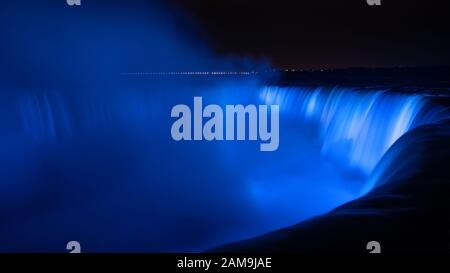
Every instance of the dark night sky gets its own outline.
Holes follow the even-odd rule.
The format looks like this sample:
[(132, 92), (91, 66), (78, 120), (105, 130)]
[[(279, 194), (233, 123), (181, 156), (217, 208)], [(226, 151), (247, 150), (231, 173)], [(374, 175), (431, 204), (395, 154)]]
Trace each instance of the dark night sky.
[(172, 4), (191, 15), (198, 27), (200, 38), (207, 40), (218, 53), (226, 54), (249, 55), (258, 58), (265, 57), (270, 59), (274, 65), (279, 67), (306, 68), (380, 67), (446, 65), (450, 65), (450, 9), (445, 5), (446, 1), (412, 0), (382, 0), (382, 6), (368, 6), (365, 0), (261, 0), (257, 1), (247, 0), (172, 0)]

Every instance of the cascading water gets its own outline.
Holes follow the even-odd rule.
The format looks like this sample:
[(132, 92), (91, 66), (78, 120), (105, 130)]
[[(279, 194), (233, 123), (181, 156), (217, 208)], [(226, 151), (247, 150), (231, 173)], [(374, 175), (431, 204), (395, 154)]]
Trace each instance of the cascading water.
[[(318, 124), (320, 129), (321, 151), (324, 156), (335, 157), (339, 162), (347, 167), (360, 169), (365, 175), (369, 175), (381, 158), (397, 139), (408, 131), (420, 125), (416, 119), (426, 103), (424, 96), (415, 94), (401, 94), (385, 91), (367, 91), (345, 88), (331, 88), (267, 87), (261, 91), (261, 98), (268, 104), (279, 104), (281, 109), (285, 111), (287, 115)], [(433, 122), (430, 120), (420, 120), (424, 123)]]
[[(91, 242), (93, 249), (100, 250), (107, 245), (97, 244), (99, 234), (108, 238), (119, 238), (108, 247), (123, 251), (193, 251), (262, 234), (326, 212), (344, 203), (359, 197), (371, 189), (366, 182), (377, 163), (393, 143), (406, 132), (421, 124), (434, 122), (426, 98), (420, 95), (343, 88), (261, 87), (243, 80), (190, 91), (168, 99), (163, 91), (115, 91), (107, 94), (23, 92), (19, 95), (4, 97), (2, 109), (10, 107), (10, 115), (1, 125), (3, 129), (1, 203), (4, 215), (20, 215), (2, 226), (2, 241), (19, 246), (20, 241), (28, 250), (53, 249), (67, 237), (80, 237)], [(169, 113), (173, 103), (187, 103), (193, 99), (191, 94), (203, 95), (205, 103), (232, 104), (280, 104), (280, 146), (277, 152), (261, 153), (254, 142), (211, 142), (175, 143), (169, 136), (171, 120)], [(52, 235), (58, 228), (58, 235), (44, 244), (38, 237), (25, 240), (20, 236), (29, 225)], [(46, 204), (56, 192), (60, 202), (29, 211), (30, 201)], [(89, 230), (81, 232), (73, 226), (78, 221), (89, 221)], [(119, 234), (141, 234), (137, 240)], [(105, 221), (112, 223), (107, 230), (103, 228)]]

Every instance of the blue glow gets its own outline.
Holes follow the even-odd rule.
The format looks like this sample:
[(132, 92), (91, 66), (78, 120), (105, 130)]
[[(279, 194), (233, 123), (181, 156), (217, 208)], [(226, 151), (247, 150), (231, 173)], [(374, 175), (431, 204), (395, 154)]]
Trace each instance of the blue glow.
[(276, 103), (282, 105), (288, 115), (294, 116), (300, 120), (307, 120), (318, 124), (322, 148), (322, 155), (334, 157), (348, 167), (360, 169), (365, 175), (369, 175), (383, 155), (396, 140), (407, 131), (419, 125), (413, 122), (426, 102), (422, 95), (415, 95), (399, 94), (383, 91), (364, 91), (345, 88), (337, 88), (331, 89), (317, 88), (313, 90), (306, 88), (265, 87), (262, 91), (263, 96), (266, 103)]
[[(249, 77), (225, 77), (196, 80), (185, 76), (168, 78), (132, 76), (125, 73), (144, 71), (262, 71), (268, 66), (241, 59), (216, 58), (206, 46), (193, 43), (197, 37), (181, 33), (173, 21), (178, 18), (152, 1), (129, 0), (126, 7), (117, 1), (92, 2), (76, 11), (54, 1), (37, 1), (7, 1), (0, 10), (1, 24), (15, 28), (1, 28), (0, 58), (2, 62), (0, 73), (0, 251), (64, 251), (67, 241), (80, 240), (84, 251), (199, 251), (217, 245), (258, 235), (326, 212), (361, 195), (372, 187), (367, 178), (385, 152), (404, 133), (414, 127), (434, 120), (427, 117), (416, 118), (426, 102), (422, 96), (350, 89), (262, 87), (260, 79), (253, 75)], [(205, 104), (280, 104), (280, 148), (274, 153), (261, 153), (256, 142), (174, 142), (170, 136), (170, 111), (174, 104), (191, 102), (194, 96), (202, 96)]]
[[(145, 87), (113, 92), (105, 96), (101, 92), (75, 95), (58, 92), (19, 92), (7, 98), (15, 110), (7, 119), (17, 121), (18, 127), (2, 127), (11, 137), (3, 140), (1, 207), (6, 212), (20, 217), (2, 225), (2, 239), (7, 240), (6, 249), (55, 250), (60, 242), (73, 237), (90, 242), (92, 251), (197, 251), (219, 244), (255, 236), (324, 213), (369, 191), (374, 185), (373, 181), (366, 182), (380, 158), (399, 137), (413, 127), (433, 120), (423, 117), (417, 122), (418, 114), (427, 102), (423, 96), (390, 93), (383, 91), (364, 91), (342, 88), (310, 88), (260, 87), (256, 81), (233, 79), (225, 82), (215, 82), (199, 88), (185, 83), (185, 93), (181, 94), (168, 87), (155, 88), (149, 93)], [(169, 113), (174, 103), (190, 103), (193, 93), (203, 96), (205, 103), (234, 104), (280, 103), (280, 149), (273, 153), (260, 153), (256, 142), (205, 142), (181, 143), (172, 141), (169, 134), (171, 121)], [(40, 235), (25, 239), (20, 235), (30, 227), (40, 230)], [(43, 233), (55, 237), (44, 243), (39, 239)], [(77, 229), (77, 222), (88, 223), (89, 229)], [(170, 100), (163, 95), (168, 91), (172, 92)], [(110, 244), (100, 243), (115, 238)], [(34, 203), (34, 207), (32, 215), (29, 206)], [(12, 148), (15, 154), (7, 153)]]

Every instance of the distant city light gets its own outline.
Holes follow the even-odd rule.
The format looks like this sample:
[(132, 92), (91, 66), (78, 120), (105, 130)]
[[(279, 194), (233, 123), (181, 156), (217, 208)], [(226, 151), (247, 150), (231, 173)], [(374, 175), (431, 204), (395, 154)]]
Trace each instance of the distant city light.
[(284, 68), (282, 69), (275, 69), (260, 71), (171, 71), (149, 72), (130, 72), (122, 73), (122, 75), (133, 76), (248, 76), (261, 74), (265, 73), (269, 73), (274, 72), (272, 73), (282, 72), (287, 73), (310, 72), (317, 72), (334, 71), (331, 69), (313, 69), (291, 68)]
[(211, 75), (215, 76), (220, 75), (254, 75), (260, 73), (257, 71), (169, 71), (167, 72), (133, 72), (123, 73), (123, 75), (128, 75), (147, 76), (145, 75), (152, 76), (173, 76), (186, 75), (191, 76), (193, 75), (198, 76)]

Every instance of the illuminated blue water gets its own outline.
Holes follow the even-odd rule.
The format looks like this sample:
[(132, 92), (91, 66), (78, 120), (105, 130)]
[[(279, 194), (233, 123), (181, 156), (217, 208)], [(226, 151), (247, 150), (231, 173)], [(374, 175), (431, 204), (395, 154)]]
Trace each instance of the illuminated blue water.
[[(422, 95), (342, 88), (260, 87), (256, 82), (246, 81), (227, 81), (211, 86), (190, 87), (182, 92), (168, 92), (172, 89), (141, 89), (103, 93), (19, 92), (3, 98), (2, 110), (9, 113), (2, 120), (0, 207), (4, 220), (0, 226), (3, 250), (57, 250), (69, 240), (78, 240), (87, 243), (90, 251), (197, 251), (216, 245), (255, 236), (324, 213), (369, 191), (373, 185), (366, 183), (372, 171), (391, 145), (404, 133), (421, 124), (432, 122), (432, 118), (421, 114), (428, 100)], [(204, 104), (280, 104), (280, 146), (277, 152), (261, 153), (257, 142), (173, 142), (170, 136), (170, 108), (177, 103), (191, 104), (194, 94), (203, 96)]]
[(422, 95), (410, 94), (399, 94), (382, 90), (378, 91), (367, 91), (345, 88), (298, 88), (266, 87), (261, 93), (262, 99), (269, 104), (279, 104), (286, 114), (307, 122), (318, 124), (319, 128), (319, 136), (322, 142), (321, 153), (325, 156), (334, 157), (347, 167), (360, 169), (365, 175), (369, 175), (383, 155), (396, 140), (406, 132), (419, 125), (415, 120), (426, 102)]

